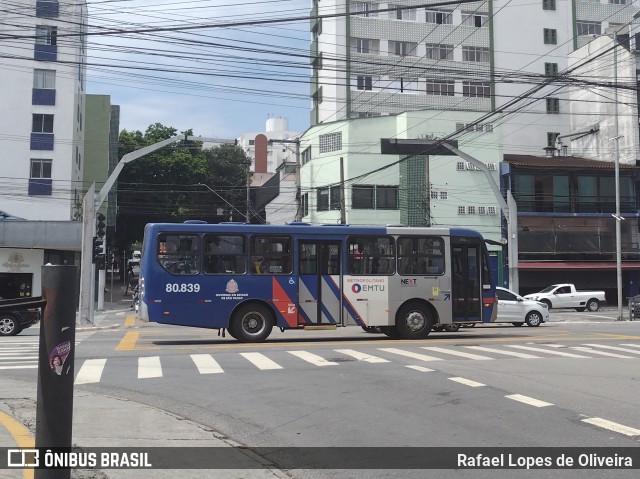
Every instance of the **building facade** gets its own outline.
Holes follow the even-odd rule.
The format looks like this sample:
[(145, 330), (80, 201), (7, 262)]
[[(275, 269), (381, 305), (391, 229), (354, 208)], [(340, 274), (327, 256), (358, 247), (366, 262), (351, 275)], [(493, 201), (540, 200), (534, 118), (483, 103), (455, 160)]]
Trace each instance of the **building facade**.
[(492, 0), (448, 6), (424, 7), (425, 2), (417, 0), (396, 0), (392, 3), (342, 0), (314, 0), (312, 14), (330, 16), (311, 20), (312, 43), (311, 125), (353, 118), (397, 114), (405, 111), (429, 109), (479, 112), (477, 119), (489, 114), (490, 121), (501, 124), (504, 152), (539, 155), (544, 147), (553, 145), (556, 136), (572, 132), (567, 83), (556, 77), (567, 69), (569, 52), (587, 43), (610, 27), (629, 22), (639, 8), (626, 0), (543, 0), (536, 2), (521, 0)]

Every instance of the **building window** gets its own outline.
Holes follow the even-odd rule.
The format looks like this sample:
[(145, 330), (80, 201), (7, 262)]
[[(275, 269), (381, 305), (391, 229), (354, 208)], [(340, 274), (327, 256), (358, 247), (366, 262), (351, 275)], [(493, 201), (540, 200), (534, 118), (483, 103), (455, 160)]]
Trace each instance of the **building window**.
[(558, 114), (560, 109), (559, 104), (559, 99), (557, 98), (546, 98), (546, 109), (547, 113), (554, 114)]
[(630, 0), (609, 0), (608, 4), (626, 5), (632, 3), (632, 1)]
[(485, 25), (488, 20), (488, 13), (472, 12), (462, 12), (462, 25), (474, 27), (481, 27)]
[(440, 194), (439, 199), (442, 200), (447, 200), (448, 198), (448, 192), (446, 191), (441, 191)]
[(556, 0), (543, 0), (542, 2), (543, 6), (543, 10), (556, 10)]
[(462, 46), (463, 61), (478, 62), (482, 62), (489, 63), (489, 48), (484, 47)]
[(430, 95), (450, 96), (454, 96), (455, 81), (446, 81), (426, 80), (426, 93)]
[(576, 21), (576, 32), (578, 36), (589, 35), (601, 35), (601, 23), (594, 21)]
[(434, 199), (438, 199), (438, 193), (439, 192), (431, 190), (433, 191), (430, 192), (430, 198), (436, 200)]
[(329, 211), (329, 188), (318, 188), (317, 193), (317, 205), (316, 207), (317, 211)]
[(322, 102), (322, 91), (323, 89), (321, 85), (316, 92), (312, 95), (312, 99), (313, 107), (317, 109)]
[(475, 215), (476, 213), (476, 207), (474, 206), (468, 206), (467, 209), (467, 214), (471, 215)]
[(490, 206), (488, 207), (487, 208), (487, 214), (490, 215), (496, 215), (496, 207), (494, 206)]
[(339, 132), (320, 135), (319, 138), (319, 150), (320, 154), (341, 150), (342, 148), (342, 134), (343, 133)]
[(389, 43), (389, 53), (394, 54), (400, 56), (416, 56), (417, 43), (413, 42), (391, 41)]
[(452, 12), (448, 11), (430, 10), (426, 10), (426, 23), (441, 24), (452, 24)]
[(478, 209), (478, 215), (486, 215), (486, 207), (484, 206), (479, 206)]
[(341, 185), (335, 185), (330, 188), (330, 210), (340, 210), (342, 202), (341, 199)]
[(53, 45), (57, 45), (57, 26), (40, 25), (36, 25), (36, 38), (35, 40), (36, 44)]
[(352, 78), (352, 85), (355, 89), (364, 91), (379, 90), (380, 88), (379, 81), (379, 77), (367, 76), (360, 75)]
[(32, 132), (37, 133), (53, 133), (53, 125), (54, 115), (50, 114), (32, 114)]
[(309, 206), (309, 197), (308, 193), (306, 193), (301, 196), (301, 217), (305, 217), (309, 214), (308, 210)]
[(41, 196), (46, 195), (50, 196), (52, 193), (52, 159), (31, 159), (29, 184), (28, 187), (28, 195), (37, 195)]
[(379, 40), (375, 39), (355, 38), (351, 38), (351, 51), (355, 53), (374, 54), (379, 54)]
[(301, 164), (304, 165), (309, 162), (311, 161), (311, 145), (301, 152)]
[(402, 8), (398, 5), (389, 4), (389, 8), (397, 7), (397, 9), (389, 12), (389, 18), (399, 20), (416, 21), (417, 15), (416, 9), (408, 8)]
[(463, 96), (468, 97), (481, 97), (490, 98), (490, 84), (485, 82), (473, 82), (463, 81)]
[(398, 186), (381, 186), (377, 185), (376, 188), (376, 209), (391, 209), (393, 210), (398, 209)]
[(558, 74), (558, 64), (556, 63), (546, 63), (545, 61), (545, 76), (557, 76)]
[(460, 161), (456, 163), (456, 170), (459, 171), (464, 171), (465, 169), (465, 163), (462, 161)]
[(466, 207), (464, 206), (458, 206), (458, 215), (465, 215), (466, 213)]
[(405, 78), (401, 78), (393, 81), (389, 84), (388, 89), (392, 91), (397, 91), (403, 93), (409, 93), (413, 94), (418, 93), (418, 85), (416, 79)]
[(356, 15), (366, 17), (377, 17), (377, 11), (380, 6), (376, 3), (363, 2), (355, 1), (357, 2), (352, 2), (351, 7), (351, 11)]
[(352, 187), (352, 209), (374, 209), (374, 201), (375, 185), (359, 185)]
[(425, 57), (428, 59), (441, 60), (453, 60), (453, 45), (443, 44), (426, 44), (426, 53)]
[(30, 178), (37, 179), (51, 179), (52, 167), (52, 159), (31, 159), (31, 163)]
[(551, 147), (555, 147), (557, 137), (561, 134), (558, 132), (547, 132), (547, 146)]
[(59, 16), (59, 2), (56, 0), (36, 0), (36, 17), (47, 17), (51, 18)]
[(33, 88), (38, 89), (55, 89), (56, 70), (52, 70), (34, 69), (34, 75)]
[(544, 39), (544, 44), (557, 44), (557, 31), (558, 30), (554, 29), (545, 28), (543, 31)]

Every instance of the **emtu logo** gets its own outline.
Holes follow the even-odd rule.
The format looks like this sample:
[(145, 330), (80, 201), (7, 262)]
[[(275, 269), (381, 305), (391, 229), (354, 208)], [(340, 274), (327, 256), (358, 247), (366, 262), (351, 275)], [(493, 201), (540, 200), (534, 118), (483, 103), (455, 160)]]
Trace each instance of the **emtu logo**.
[(362, 286), (360, 284), (356, 283), (352, 285), (352, 288), (351, 288), (354, 293), (358, 293), (362, 290)]

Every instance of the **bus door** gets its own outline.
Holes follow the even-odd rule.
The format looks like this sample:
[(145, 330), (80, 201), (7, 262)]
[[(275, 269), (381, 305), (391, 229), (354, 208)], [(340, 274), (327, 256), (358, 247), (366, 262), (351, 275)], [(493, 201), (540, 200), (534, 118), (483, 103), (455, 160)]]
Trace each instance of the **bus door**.
[(481, 259), (483, 254), (481, 244), (466, 241), (462, 238), (452, 238), (451, 252), (452, 274), (452, 297), (453, 321), (482, 321)]
[(299, 274), (298, 291), (298, 324), (342, 324), (342, 319), (340, 313), (340, 289), (341, 241), (326, 241), (300, 240), (299, 244), (298, 269)]

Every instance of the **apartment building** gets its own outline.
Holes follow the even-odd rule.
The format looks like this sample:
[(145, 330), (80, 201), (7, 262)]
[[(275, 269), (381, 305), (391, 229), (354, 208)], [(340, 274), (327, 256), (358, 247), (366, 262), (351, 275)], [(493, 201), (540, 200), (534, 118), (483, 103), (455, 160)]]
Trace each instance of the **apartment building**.
[(424, 110), (476, 111), (480, 117), (491, 113), (491, 122), (502, 125), (504, 153), (541, 154), (544, 147), (553, 145), (556, 136), (570, 133), (571, 127), (567, 83), (556, 76), (567, 69), (569, 53), (605, 32), (606, 28), (627, 23), (639, 9), (629, 0), (540, 0), (533, 2), (522, 0), (491, 0), (429, 8), (425, 4), (443, 2), (412, 0), (396, 0), (391, 3), (341, 0), (313, 0), (312, 15), (320, 16), (311, 22), (312, 44), (311, 125), (339, 120), (398, 114), (405, 111)]

